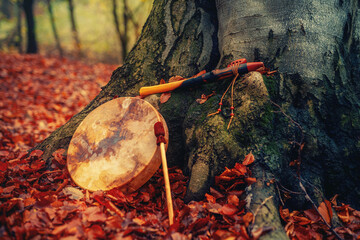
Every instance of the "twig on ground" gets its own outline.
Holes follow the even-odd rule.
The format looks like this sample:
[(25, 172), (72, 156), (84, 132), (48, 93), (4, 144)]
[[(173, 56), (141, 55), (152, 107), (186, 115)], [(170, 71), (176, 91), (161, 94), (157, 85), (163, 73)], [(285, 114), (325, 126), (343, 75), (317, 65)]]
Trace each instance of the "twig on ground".
[(279, 187), (278, 188), (278, 183), (276, 183), (276, 188), (278, 192), (279, 198), (282, 206), (286, 205), (285, 204), (283, 200), (282, 199)]
[(253, 223), (255, 223), (255, 219), (261, 207), (264, 206), (267, 201), (273, 198), (273, 196), (270, 196), (265, 199), (264, 200), (260, 205), (261, 206), (258, 206), (254, 213), (253, 218)]
[(343, 240), (343, 237), (342, 239), (329, 223), (327, 223), (327, 222), (322, 214), (321, 214), (313, 200), (311, 199), (302, 183), (300, 179), (299, 184), (300, 188), (304, 191), (305, 195), (305, 197), (313, 206), (322, 219), (323, 221), (329, 229), (339, 240)]

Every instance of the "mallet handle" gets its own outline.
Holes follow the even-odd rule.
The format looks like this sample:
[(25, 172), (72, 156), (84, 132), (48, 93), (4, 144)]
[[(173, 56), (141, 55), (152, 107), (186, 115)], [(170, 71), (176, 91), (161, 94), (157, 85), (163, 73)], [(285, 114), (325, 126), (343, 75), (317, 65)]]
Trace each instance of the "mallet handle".
[(165, 144), (164, 143), (160, 143), (160, 147), (162, 160), (162, 164), (164, 177), (165, 186), (167, 205), (168, 208), (169, 222), (171, 226), (173, 224), (174, 214), (172, 200), (170, 184), (168, 170), (166, 158)]
[(162, 165), (163, 169), (165, 188), (166, 194), (166, 198), (168, 210), (169, 220), (169, 224), (172, 225), (173, 223), (174, 216), (172, 200), (171, 192), (170, 183), (167, 164), (166, 155), (165, 143), (167, 142), (165, 138), (165, 130), (163, 125), (161, 121), (154, 123), (154, 132), (157, 139), (157, 144), (160, 148), (161, 152)]

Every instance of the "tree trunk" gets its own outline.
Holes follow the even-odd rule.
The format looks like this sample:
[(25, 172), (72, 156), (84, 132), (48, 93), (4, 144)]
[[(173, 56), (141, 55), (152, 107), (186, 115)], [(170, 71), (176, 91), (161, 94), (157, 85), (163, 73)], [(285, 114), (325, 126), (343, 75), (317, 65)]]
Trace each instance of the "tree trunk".
[(80, 56), (82, 55), (81, 50), (81, 46), (80, 42), (76, 25), (74, 10), (73, 0), (68, 0), (69, 6), (70, 17), (71, 25), (71, 29), (75, 45), (75, 49), (77, 53), (78, 56)]
[(33, 10), (34, 1), (32, 0), (24, 0), (23, 3), (23, 8), (25, 13), (27, 26), (27, 48), (26, 52), (29, 53), (37, 53), (38, 50), (36, 36), (35, 24)]
[(119, 36), (121, 37), (122, 53), (122, 58), (124, 62), (126, 57), (127, 56), (128, 50), (128, 10), (127, 0), (123, 0), (123, 17), (122, 15), (123, 23), (123, 33)]
[(129, 22), (128, 13), (129, 11), (126, 0), (123, 0), (123, 7), (122, 11), (123, 13), (122, 15), (123, 31), (120, 30), (120, 24), (118, 19), (117, 10), (117, 2), (116, 0), (112, 0), (112, 12), (114, 21), (115, 29), (116, 32), (118, 37), (121, 51), (122, 61), (123, 63), (128, 53), (128, 20)]
[(18, 48), (19, 53), (23, 53), (23, 43), (22, 28), (22, 2), (19, 0), (17, 1), (16, 2), (16, 10), (17, 16), (16, 31), (17, 33), (16, 44)]
[(8, 0), (3, 0), (1, 3), (0, 7), (1, 13), (6, 17), (4, 18), (10, 19), (12, 18), (13, 12), (13, 7), (12, 3)]
[[(112, 13), (114, 21), (115, 30), (118, 38), (121, 51), (121, 57), (122, 55), (121, 62), (124, 62), (126, 55), (126, 49), (124, 49), (123, 39), (124, 39), (122, 35), (124, 34), (120, 31), (120, 26), (117, 13), (117, 2), (116, 0), (112, 0)], [(126, 32), (125, 33), (126, 35)], [(126, 44), (125, 45), (126, 47)]]
[(54, 37), (54, 38), (56, 42), (56, 46), (60, 56), (63, 57), (63, 50), (60, 43), (60, 39), (59, 39), (55, 23), (55, 20), (52, 8), (51, 0), (47, 0), (47, 4), (50, 20)]
[[(260, 209), (256, 218), (256, 226), (274, 226), (274, 231), (264, 237), (275, 239), (286, 239), (278, 213), (279, 202), (283, 202), (278, 189), (289, 189), (296, 193), (286, 203), (295, 208), (306, 208), (310, 205), (305, 199), (303, 190), (299, 186), (301, 182), (313, 200), (319, 202), (325, 197), (329, 198), (338, 193), (341, 200), (359, 208), (360, 190), (358, 184), (360, 177), (356, 170), (360, 168), (360, 124), (359, 91), (360, 23), (358, 1), (337, 1), (325, 2), (317, 0), (289, 2), (283, 0), (261, 1), (215, 1), (155, 0), (152, 11), (144, 27), (139, 40), (128, 56), (125, 64), (114, 72), (110, 81), (101, 92), (85, 109), (56, 131), (38, 147), (45, 150), (45, 157), (50, 157), (52, 152), (61, 147), (66, 148), (76, 127), (88, 113), (98, 106), (116, 96), (136, 96), (141, 86), (157, 84), (161, 78), (167, 79), (174, 75), (191, 76), (204, 69), (208, 71), (216, 67), (223, 67), (233, 60), (244, 57), (251, 61), (264, 61), (266, 66), (279, 69), (274, 78), (263, 77), (258, 73), (251, 73), (236, 82), (234, 92), (235, 116), (228, 131), (229, 112), (207, 117), (209, 113), (216, 111), (220, 98), (230, 82), (225, 80), (191, 89), (175, 91), (168, 102), (158, 105), (159, 96), (155, 95), (145, 98), (159, 108), (169, 127), (170, 142), (167, 154), (169, 165), (182, 165), (190, 177), (187, 200), (202, 198), (213, 182), (215, 176), (222, 172), (226, 166), (231, 167), (251, 151), (257, 160), (251, 170), (257, 179), (257, 183), (248, 189), (250, 210)], [(214, 90), (218, 93), (203, 104), (198, 104), (195, 99)], [(229, 99), (226, 95), (222, 109), (228, 110), (230, 106)]]

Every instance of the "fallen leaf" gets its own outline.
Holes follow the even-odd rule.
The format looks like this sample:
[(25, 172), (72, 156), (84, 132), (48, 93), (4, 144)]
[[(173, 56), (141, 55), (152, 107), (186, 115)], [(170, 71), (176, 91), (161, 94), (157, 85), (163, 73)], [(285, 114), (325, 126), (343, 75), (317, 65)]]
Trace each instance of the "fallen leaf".
[(256, 182), (256, 178), (248, 177), (250, 178), (245, 178), (246, 183), (249, 185), (250, 185)]
[(320, 220), (320, 216), (319, 215), (316, 211), (315, 209), (307, 209), (309, 210), (305, 210), (304, 213), (312, 222), (318, 222)]
[(246, 156), (242, 164), (246, 166), (249, 165), (254, 162), (255, 159), (252, 153), (251, 152), (247, 155)]
[(254, 218), (253, 214), (251, 212), (247, 212), (243, 217), (243, 219), (242, 217), (244, 223), (247, 228), (253, 220)]
[(32, 197), (28, 198), (27, 197), (24, 201), (24, 207), (27, 207), (35, 204), (36, 203), (36, 199)]
[(247, 169), (245, 165), (239, 163), (235, 163), (235, 168), (241, 173), (239, 174), (245, 175), (247, 173)]
[[(166, 93), (162, 93), (160, 97), (160, 103), (165, 103), (169, 100), (171, 96), (171, 92), (164, 92)], [(174, 76), (169, 79), (169, 83), (179, 81), (184, 79), (183, 77), (179, 76)], [(160, 82), (160, 84), (164, 84), (165, 82), (165, 80), (161, 79)]]
[(181, 76), (175, 75), (177, 76), (173, 76), (169, 79), (169, 83), (174, 82), (181, 81), (179, 80), (183, 80), (185, 79)]
[(65, 187), (62, 191), (63, 193), (69, 197), (69, 199), (71, 199), (78, 200), (83, 198), (84, 196), (83, 192), (80, 190), (76, 188), (69, 186), (70, 187)]
[[(329, 210), (328, 204), (325, 202), (321, 202), (318, 208), (318, 209), (320, 213), (325, 220), (328, 224), (331, 224), (332, 211), (330, 206), (330, 209)], [(329, 202), (326, 200), (325, 200), (325, 201)]]
[(208, 202), (212, 203), (216, 203), (216, 198), (215, 197), (211, 195), (206, 193), (205, 196)]
[(219, 212), (220, 214), (229, 216), (234, 215), (237, 211), (238, 213), (238, 208), (235, 206), (231, 204), (226, 204), (222, 206), (219, 210)]
[(214, 90), (212, 93), (208, 95), (202, 94), (200, 99), (196, 99), (196, 102), (200, 104), (202, 104), (206, 102), (210, 97), (215, 95), (215, 94)]
[(272, 231), (273, 229), (274, 228), (270, 226), (266, 226), (264, 227), (260, 227), (256, 229), (253, 229), (251, 233), (251, 234), (253, 238), (253, 240), (257, 240), (258, 239), (263, 235), (267, 233)]
[(335, 206), (337, 206), (337, 199), (339, 195), (337, 194), (336, 194), (331, 198), (330, 202)]
[(88, 207), (84, 212), (84, 220), (91, 222), (102, 222), (106, 221), (107, 217), (101, 210), (99, 207)]
[(169, 92), (165, 92), (167, 93), (162, 93), (160, 97), (160, 103), (165, 103), (170, 99), (171, 95), (171, 93)]
[(228, 203), (234, 205), (234, 206), (238, 206), (239, 204), (239, 198), (235, 195), (229, 195), (228, 198)]

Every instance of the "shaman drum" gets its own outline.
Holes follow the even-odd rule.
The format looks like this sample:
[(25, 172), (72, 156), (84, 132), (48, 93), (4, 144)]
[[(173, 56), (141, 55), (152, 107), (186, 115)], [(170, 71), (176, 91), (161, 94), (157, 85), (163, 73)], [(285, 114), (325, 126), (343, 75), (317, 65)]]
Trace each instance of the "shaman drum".
[(156, 137), (154, 133), (154, 124), (160, 121), (163, 123), (165, 131), (165, 137), (168, 141), (168, 131), (165, 120), (155, 108), (149, 103), (141, 99), (129, 97), (125, 97), (112, 100), (98, 107), (89, 114), (78, 127), (73, 136), (68, 149), (67, 160), (67, 166), (71, 177), (76, 184), (81, 187), (91, 191), (104, 190), (109, 190), (113, 188), (119, 188), (125, 192), (132, 192), (136, 190), (152, 177), (161, 164), (161, 153), (160, 149), (157, 145)]

